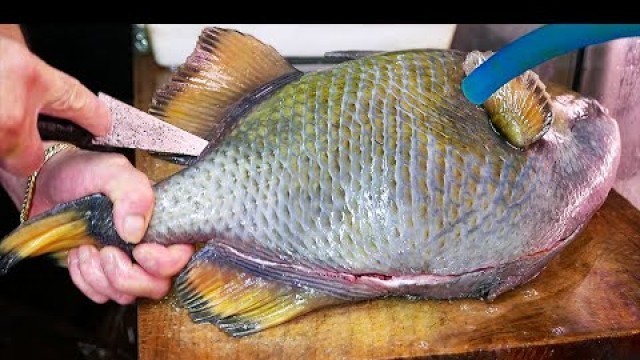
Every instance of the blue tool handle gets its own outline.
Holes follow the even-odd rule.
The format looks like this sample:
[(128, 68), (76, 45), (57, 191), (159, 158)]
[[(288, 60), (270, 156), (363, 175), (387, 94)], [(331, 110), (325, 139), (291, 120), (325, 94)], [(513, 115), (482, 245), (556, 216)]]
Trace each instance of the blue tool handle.
[(640, 24), (618, 24), (614, 25), (602, 24), (552, 24), (543, 26), (519, 38), (501, 49), (470, 73), (462, 82), (461, 86), (464, 94), (468, 100), (477, 105), (484, 103), (491, 95), (510, 80), (530, 69), (550, 59), (583, 47), (625, 37), (640, 36)]

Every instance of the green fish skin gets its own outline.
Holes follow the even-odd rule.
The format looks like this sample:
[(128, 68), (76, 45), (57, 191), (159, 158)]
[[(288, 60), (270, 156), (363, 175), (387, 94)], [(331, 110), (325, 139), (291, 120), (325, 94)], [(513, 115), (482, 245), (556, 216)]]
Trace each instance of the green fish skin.
[[(553, 121), (542, 136), (524, 149), (511, 146), (493, 126), (485, 109), (468, 102), (460, 90), (466, 53), (449, 50), (410, 50), (359, 57), (323, 71), (303, 74), (288, 70), (238, 99), (224, 112), (226, 119), (210, 126), (210, 147), (190, 166), (155, 185), (156, 204), (144, 242), (165, 244), (205, 243), (177, 281), (178, 291), (196, 321), (212, 322), (232, 335), (245, 335), (282, 323), (307, 311), (331, 304), (388, 296), (412, 296), (443, 299), (470, 297), (491, 299), (535, 277), (553, 257), (579, 233), (610, 192), (618, 163), (620, 144), (617, 122), (596, 101), (564, 90), (548, 89)], [(221, 88), (212, 67), (234, 38), (247, 35), (215, 28), (205, 30), (196, 49), (172, 81), (156, 93), (154, 112), (170, 121), (179, 116), (205, 119), (223, 96), (212, 90)], [(89, 224), (86, 231), (100, 243), (120, 244), (110, 224), (110, 205), (103, 196), (96, 195), (60, 206), (34, 221), (75, 210)], [(4, 259), (5, 268), (25, 256), (12, 249)], [(182, 99), (197, 99), (176, 111), (170, 109)]]

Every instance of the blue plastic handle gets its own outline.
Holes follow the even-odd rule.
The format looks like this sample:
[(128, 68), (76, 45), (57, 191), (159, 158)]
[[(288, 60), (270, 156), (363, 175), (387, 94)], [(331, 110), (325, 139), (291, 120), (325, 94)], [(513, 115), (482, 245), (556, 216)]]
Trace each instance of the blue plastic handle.
[(519, 38), (498, 51), (468, 75), (462, 82), (461, 86), (464, 94), (468, 100), (477, 105), (484, 103), (495, 91), (512, 79), (530, 69), (550, 59), (583, 47), (625, 37), (640, 36), (640, 24), (621, 24), (617, 25), (599, 24), (553, 24), (543, 26)]

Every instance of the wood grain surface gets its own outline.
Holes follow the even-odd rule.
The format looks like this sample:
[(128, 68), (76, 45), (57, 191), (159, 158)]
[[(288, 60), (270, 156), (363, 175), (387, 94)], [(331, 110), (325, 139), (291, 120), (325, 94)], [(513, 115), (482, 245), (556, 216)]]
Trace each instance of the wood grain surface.
[[(160, 302), (144, 301), (139, 305), (139, 356), (141, 360), (191, 359), (388, 359), (395, 358), (454, 359), (640, 359), (640, 212), (613, 191), (604, 205), (593, 218), (582, 235), (568, 247), (533, 281), (501, 296), (492, 303), (476, 300), (436, 301), (397, 299), (383, 299), (318, 310), (282, 325), (245, 338), (231, 338), (210, 324), (193, 324), (184, 310), (178, 308), (172, 295)], [(167, 79), (169, 71), (158, 67), (149, 56), (140, 56), (134, 65), (136, 106), (146, 111), (154, 89)], [(136, 156), (137, 166), (154, 180), (159, 180), (177, 171), (179, 167), (151, 157), (140, 151)]]

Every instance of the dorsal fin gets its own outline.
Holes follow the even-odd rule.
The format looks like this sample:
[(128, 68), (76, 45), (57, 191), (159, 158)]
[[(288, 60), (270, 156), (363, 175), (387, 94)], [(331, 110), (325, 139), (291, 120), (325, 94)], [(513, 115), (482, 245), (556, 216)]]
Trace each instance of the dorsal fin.
[[(534, 72), (529, 70), (504, 85), (497, 91), (483, 104), (490, 118), (493, 125), (507, 140), (512, 145), (519, 148), (525, 148), (541, 138), (548, 130), (553, 119), (553, 114), (549, 95), (544, 84)], [(467, 75), (492, 55), (492, 52), (485, 52), (473, 51), (466, 56), (463, 66)]]
[(223, 115), (242, 98), (257, 89), (285, 75), (299, 71), (293, 67), (273, 48), (261, 42), (252, 36), (233, 30), (217, 28), (205, 28), (199, 37), (194, 51), (171, 77), (170, 81), (159, 89), (154, 96), (149, 113), (167, 122), (208, 140), (212, 140), (210, 135), (217, 133), (216, 128), (224, 126), (222, 122)]

